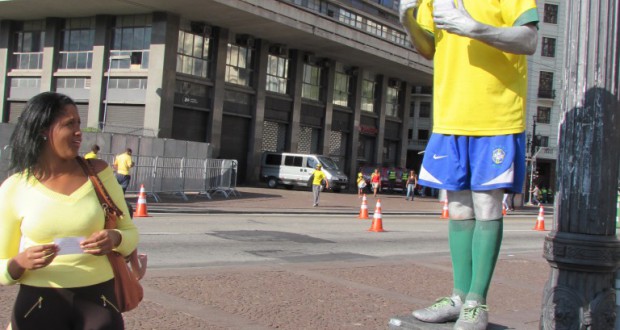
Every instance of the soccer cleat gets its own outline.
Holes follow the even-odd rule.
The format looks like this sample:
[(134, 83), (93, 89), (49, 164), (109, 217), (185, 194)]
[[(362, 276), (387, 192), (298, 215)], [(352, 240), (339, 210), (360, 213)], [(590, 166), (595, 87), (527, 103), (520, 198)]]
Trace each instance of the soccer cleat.
[(483, 330), (487, 329), (488, 321), (488, 309), (487, 305), (482, 305), (475, 301), (466, 301), (462, 308), (461, 312), (457, 321), (454, 327), (454, 330)]
[(451, 297), (444, 297), (437, 300), (429, 307), (413, 311), (412, 315), (420, 321), (431, 323), (443, 323), (457, 320), (458, 317), (461, 310), (462, 302), (460, 296), (455, 296)]

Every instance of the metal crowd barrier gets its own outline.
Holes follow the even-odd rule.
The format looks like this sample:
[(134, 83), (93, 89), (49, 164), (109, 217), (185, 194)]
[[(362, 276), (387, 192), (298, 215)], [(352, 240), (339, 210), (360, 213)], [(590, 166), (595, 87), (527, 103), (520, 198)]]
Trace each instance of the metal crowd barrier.
[[(143, 184), (146, 195), (153, 197), (157, 203), (161, 200), (159, 194), (164, 193), (180, 195), (184, 200), (188, 200), (187, 193), (192, 193), (212, 199), (212, 195), (219, 193), (227, 198), (240, 195), (236, 188), (238, 164), (237, 160), (217, 159), (204, 159), (133, 155), (134, 166), (130, 171), (131, 179), (127, 192), (132, 193), (139, 193)], [(10, 152), (8, 145), (0, 149), (0, 173), (3, 173), (2, 181), (12, 174), (8, 170)], [(116, 155), (99, 153), (98, 157), (112, 166)]]
[[(236, 190), (236, 176), (238, 164), (236, 160), (216, 159), (204, 159), (132, 155), (135, 165), (131, 171), (131, 180), (127, 192), (132, 193), (138, 193), (144, 184), (145, 193), (160, 202), (159, 193), (178, 194), (186, 201), (188, 192), (197, 193), (199, 197), (203, 195), (210, 199), (215, 194), (219, 193), (228, 198), (232, 195), (239, 197), (240, 193)], [(99, 158), (105, 160), (112, 166), (115, 156), (111, 154), (98, 154)]]

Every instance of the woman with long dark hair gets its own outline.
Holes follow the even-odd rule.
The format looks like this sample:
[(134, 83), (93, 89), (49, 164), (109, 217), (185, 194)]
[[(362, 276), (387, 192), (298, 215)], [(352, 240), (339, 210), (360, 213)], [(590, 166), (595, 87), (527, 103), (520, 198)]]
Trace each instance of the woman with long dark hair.
[(114, 250), (126, 256), (135, 249), (138, 241), (138, 232), (129, 215), (122, 191), (107, 163), (95, 159), (89, 161), (115, 203), (124, 213), (117, 223), (118, 229), (104, 230), (104, 213), (93, 186), (77, 160), (82, 138), (79, 115), (73, 99), (58, 93), (46, 92), (34, 96), (27, 104), (10, 139), (11, 153), (11, 169), (16, 172), (0, 186), (0, 285), (20, 284), (11, 319), (12, 329), (124, 329), (123, 318), (115, 305), (114, 276), (106, 254)]

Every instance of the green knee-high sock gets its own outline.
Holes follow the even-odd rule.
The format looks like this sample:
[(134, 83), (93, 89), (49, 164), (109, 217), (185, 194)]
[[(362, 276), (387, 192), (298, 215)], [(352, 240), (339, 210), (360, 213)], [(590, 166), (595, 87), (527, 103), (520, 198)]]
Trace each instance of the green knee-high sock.
[(453, 295), (459, 295), (463, 301), (471, 285), (472, 273), (472, 240), (474, 233), (476, 220), (472, 219), (466, 220), (449, 220), (449, 243), (451, 254), (453, 269), (453, 278), (454, 284)]
[(473, 237), (472, 252), (472, 282), (466, 300), (474, 300), (484, 304), (486, 300), (487, 295), (496, 263), (500, 250), (503, 234), (503, 218), (496, 220), (482, 221), (478, 220), (476, 223)]

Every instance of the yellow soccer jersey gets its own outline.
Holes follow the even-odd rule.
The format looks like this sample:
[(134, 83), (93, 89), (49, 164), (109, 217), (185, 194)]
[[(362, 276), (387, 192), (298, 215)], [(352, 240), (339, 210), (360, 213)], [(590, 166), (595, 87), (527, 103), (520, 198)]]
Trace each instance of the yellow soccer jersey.
[[(520, 133), (525, 130), (526, 98), (527, 94), (527, 63), (526, 56), (507, 53), (479, 41), (449, 33), (435, 28), (432, 16), (432, 0), (423, 0), (417, 12), (417, 20), (421, 27), (432, 33), (435, 39), (434, 72), (433, 133), (474, 136), (488, 136)], [(470, 15), (481, 23), (497, 27), (519, 26), (538, 22), (538, 15), (535, 0), (463, 0), (464, 6)]]

